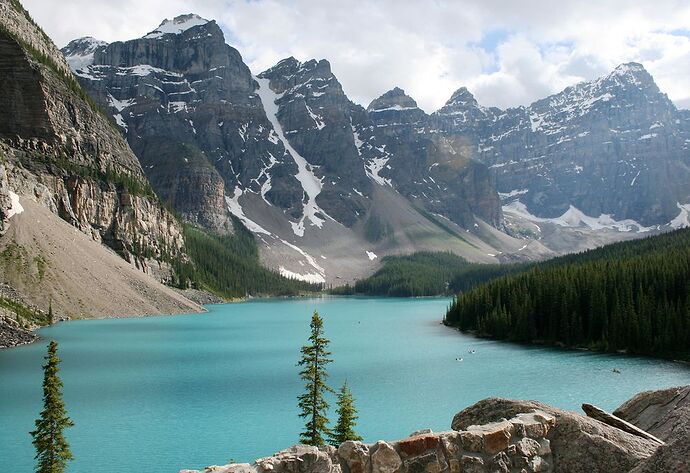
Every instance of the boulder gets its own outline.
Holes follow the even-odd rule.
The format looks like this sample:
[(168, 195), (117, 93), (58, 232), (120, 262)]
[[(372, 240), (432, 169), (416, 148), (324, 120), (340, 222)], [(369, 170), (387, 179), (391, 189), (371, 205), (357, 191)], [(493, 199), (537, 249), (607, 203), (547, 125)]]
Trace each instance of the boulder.
[[(635, 436), (595, 420), (570, 412), (554, 408), (541, 403), (530, 401), (517, 401), (493, 398), (481, 401), (455, 415), (452, 424), (452, 429), (472, 431), (470, 426), (500, 422), (507, 418), (518, 418), (510, 421), (516, 424), (516, 434), (520, 434), (523, 429), (526, 437), (536, 439), (543, 451), (552, 451), (553, 471), (573, 473), (592, 473), (627, 472), (652, 455), (658, 446), (658, 443)], [(546, 471), (549, 467), (541, 457), (535, 457), (529, 463), (528, 471)], [(553, 417), (553, 422), (535, 422), (539, 416), (528, 417), (519, 415), (539, 411)], [(524, 441), (520, 445), (531, 452), (535, 445)], [(539, 435), (547, 436), (548, 444), (538, 439)]]
[(649, 391), (638, 394), (615, 410), (613, 414), (657, 437), (665, 441), (690, 433), (690, 386), (684, 386), (655, 391)]

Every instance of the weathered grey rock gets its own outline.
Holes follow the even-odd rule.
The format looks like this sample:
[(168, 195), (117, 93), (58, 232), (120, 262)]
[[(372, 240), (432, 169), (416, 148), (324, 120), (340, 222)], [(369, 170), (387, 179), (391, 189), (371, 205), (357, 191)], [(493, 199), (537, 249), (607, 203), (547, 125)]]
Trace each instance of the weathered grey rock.
[(658, 448), (653, 455), (629, 472), (631, 473), (685, 473), (690, 472), (690, 434), (687, 431), (674, 437), (671, 442)]
[(341, 460), (346, 465), (348, 473), (369, 473), (371, 469), (371, 461), (369, 447), (361, 442), (348, 441), (341, 444), (338, 448), (338, 454)]
[[(584, 472), (591, 473), (598, 472), (629, 471), (653, 453), (658, 448), (658, 443), (637, 437), (605, 424), (574, 413), (553, 408), (537, 402), (527, 401), (518, 401), (492, 398), (480, 402), (458, 413), (453, 419), (452, 427), (457, 430), (467, 429), (470, 425), (479, 425), (494, 422), (537, 410), (553, 417), (553, 422), (544, 422), (539, 426), (531, 419), (524, 417), (514, 422), (516, 435), (521, 435), (523, 431), (527, 437), (540, 441), (540, 436), (547, 436), (552, 457), (551, 467), (556, 471), (566, 471), (572, 473)], [(530, 471), (544, 471), (547, 467), (548, 460), (530, 460)]]
[(615, 415), (652, 434), (665, 441), (670, 441), (679, 436), (690, 434), (690, 386), (684, 386), (655, 391), (649, 391), (638, 394), (631, 399), (627, 401), (614, 411)]
[(402, 466), (402, 461), (396, 450), (387, 443), (383, 441), (379, 441), (372, 448), (373, 452), (371, 456), (372, 473), (399, 473)]

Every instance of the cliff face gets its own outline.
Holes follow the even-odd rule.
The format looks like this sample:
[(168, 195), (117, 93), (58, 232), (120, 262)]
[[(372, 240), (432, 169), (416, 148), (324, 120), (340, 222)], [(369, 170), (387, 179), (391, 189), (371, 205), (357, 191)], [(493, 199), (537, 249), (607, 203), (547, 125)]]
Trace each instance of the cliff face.
[(183, 246), (181, 230), (173, 216), (162, 207), (153, 193), (138, 161), (117, 129), (99, 111), (78, 85), (61, 54), (16, 2), (2, 1), (0, 5), (0, 151), (4, 164), (2, 171), (3, 193), (13, 192), (33, 198), (94, 239), (111, 247), (127, 260), (143, 268), (147, 267), (147, 258), (164, 259), (178, 256)]
[(500, 202), (486, 166), (475, 160), (475, 149), (472, 141), (460, 136), (439, 134), (433, 128), (433, 117), (425, 114), (403, 90), (396, 88), (376, 99), (367, 107), (366, 114), (360, 113), (354, 123), (354, 130), (358, 138), (359, 150), (367, 163), (369, 172), (385, 183), (389, 183), (418, 206), (441, 215), (466, 228), (473, 227), (475, 215), (497, 228), (502, 226), (502, 216)]
[(97, 102), (112, 115), (133, 149), (158, 195), (190, 221), (220, 232), (232, 230), (226, 198), (244, 192), (253, 192), (294, 218), (301, 216), (302, 190), (294, 176), (298, 171), (266, 118), (260, 97), (254, 93), (258, 86), (237, 50), (225, 44), (224, 36), (217, 24), (194, 15), (184, 15), (163, 22), (157, 29), (141, 38), (106, 45), (89, 38), (75, 40), (63, 49), (83, 85)]

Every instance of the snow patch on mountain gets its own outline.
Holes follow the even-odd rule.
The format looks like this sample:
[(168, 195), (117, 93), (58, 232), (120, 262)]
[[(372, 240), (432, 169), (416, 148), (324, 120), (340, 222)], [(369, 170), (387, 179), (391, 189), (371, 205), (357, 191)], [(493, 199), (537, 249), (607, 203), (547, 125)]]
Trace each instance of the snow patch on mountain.
[(11, 191), (8, 191), (9, 195), (10, 195), (11, 205), (10, 209), (7, 212), (7, 217), (8, 219), (14, 216), (23, 212), (24, 210), (23, 206), (20, 204), (19, 197), (17, 194)]
[(226, 196), (225, 198), (229, 211), (243, 223), (248, 229), (254, 233), (263, 234), (271, 236), (272, 234), (261, 226), (247, 217), (238, 199), (244, 194), (242, 189), (236, 186), (233, 197)]
[(680, 210), (679, 215), (672, 220), (669, 224), (670, 228), (677, 229), (690, 227), (690, 204), (683, 204), (677, 203), (677, 206)]
[(108, 94), (108, 102), (110, 106), (114, 108), (119, 112), (132, 105), (136, 102), (136, 98), (132, 98), (125, 100), (120, 100), (116, 99), (110, 94)]
[(94, 54), (97, 48), (108, 45), (105, 41), (98, 40), (92, 37), (83, 37), (70, 42), (66, 47), (65, 57), (71, 70), (75, 72), (83, 69), (92, 64), (94, 60)]
[(204, 25), (210, 22), (208, 20), (204, 19), (197, 15), (193, 14), (186, 15), (183, 15), (176, 17), (172, 20), (165, 19), (159, 26), (157, 29), (144, 36), (145, 39), (155, 39), (160, 38), (166, 34), (179, 34), (194, 27)]
[(264, 110), (276, 133), (278, 138), (297, 165), (298, 171), (296, 176), (308, 198), (304, 205), (302, 217), (298, 223), (291, 222), (294, 234), (303, 237), (305, 228), (304, 223), (305, 219), (309, 220), (314, 227), (322, 228), (325, 221), (316, 214), (327, 215), (316, 203), (316, 198), (322, 190), (322, 182), (314, 173), (311, 166), (291, 145), (285, 135), (277, 116), (279, 107), (276, 102), (282, 95), (277, 94), (270, 89), (270, 79), (254, 77), (260, 86), (257, 93), (263, 105)]
[(289, 279), (293, 279), (303, 281), (309, 283), (316, 284), (320, 284), (325, 283), (325, 278), (321, 274), (317, 273), (307, 273), (303, 274), (294, 272), (287, 269), (282, 266), (279, 267), (279, 271), (280, 275)]
[(284, 276), (293, 278), (313, 283), (325, 283), (325, 275), (326, 273), (323, 267), (318, 264), (315, 258), (308, 253), (297, 246), (288, 242), (288, 241), (281, 239), (280, 240), (283, 244), (295, 251), (305, 258), (306, 262), (317, 271), (314, 273), (310, 272), (305, 274), (302, 274), (287, 270), (282, 265), (279, 269), (280, 273)]
[(588, 216), (571, 204), (569, 209), (560, 216), (555, 218), (544, 218), (533, 215), (522, 202), (516, 200), (502, 207), (504, 213), (517, 216), (533, 222), (544, 223), (552, 223), (564, 227), (570, 228), (587, 227), (593, 230), (616, 230), (620, 232), (633, 232), (642, 233), (650, 231), (657, 227), (646, 227), (631, 219), (615, 220), (610, 214), (603, 214), (598, 217), (594, 217)]

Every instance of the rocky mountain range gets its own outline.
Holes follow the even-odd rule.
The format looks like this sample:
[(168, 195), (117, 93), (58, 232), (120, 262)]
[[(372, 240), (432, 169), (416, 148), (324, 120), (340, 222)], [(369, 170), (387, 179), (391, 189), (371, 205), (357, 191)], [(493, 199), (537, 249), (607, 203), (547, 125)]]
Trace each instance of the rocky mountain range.
[(84, 88), (110, 115), (130, 143), (156, 193), (188, 221), (217, 232), (232, 232), (229, 215), (236, 215), (260, 239), (263, 261), (286, 275), (312, 281), (337, 283), (370, 273), (380, 255), (423, 250), (451, 250), (473, 261), (507, 261), (537, 258), (686, 224), (690, 199), (688, 113), (676, 109), (640, 64), (623, 64), (605, 77), (579, 84), (529, 106), (505, 110), (481, 107), (467, 89), (461, 87), (440, 110), (428, 115), (398, 87), (383, 94), (365, 108), (349, 100), (327, 61), (286, 59), (254, 77), (237, 50), (227, 44), (217, 23), (192, 14), (166, 20), (142, 38), (108, 44), (89, 38), (74, 39), (62, 51)]
[(489, 166), (499, 191), (506, 200), (518, 198), (530, 213), (539, 217), (554, 218), (576, 209), (588, 216), (610, 215), (614, 220), (633, 220), (644, 226), (667, 224), (679, 214), (679, 206), (688, 202), (690, 197), (690, 156), (688, 136), (690, 122), (657, 87), (652, 77), (640, 63), (622, 64), (605, 77), (570, 87), (560, 93), (535, 102), (529, 106), (505, 110), (481, 107), (467, 89), (460, 89), (436, 115), (444, 121), (444, 130), (464, 135), (476, 143), (477, 154), (473, 157)]

